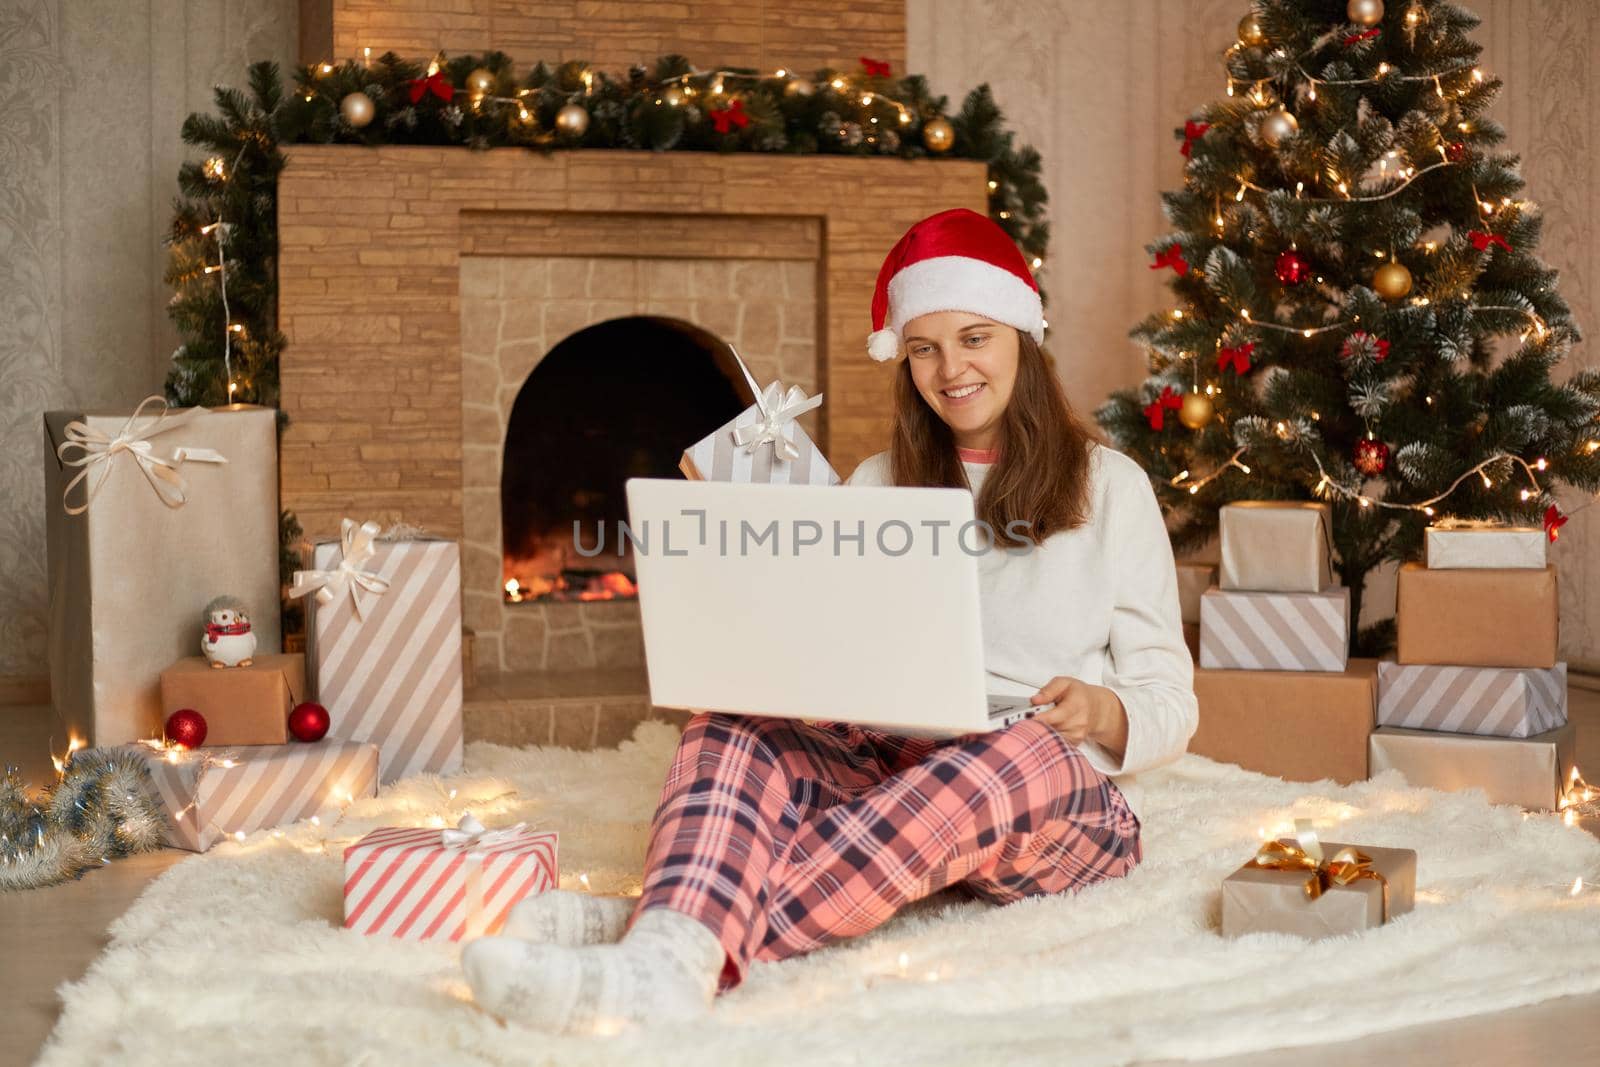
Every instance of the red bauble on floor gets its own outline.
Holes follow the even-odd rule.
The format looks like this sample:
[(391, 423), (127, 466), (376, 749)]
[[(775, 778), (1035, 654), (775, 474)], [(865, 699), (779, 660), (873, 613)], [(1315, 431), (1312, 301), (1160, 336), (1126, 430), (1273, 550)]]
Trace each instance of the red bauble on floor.
[(207, 731), (207, 723), (201, 713), (193, 709), (179, 709), (171, 714), (166, 721), (164, 729), (165, 736), (170, 742), (186, 749), (195, 748), (203, 744)]
[(298, 705), (291, 711), (288, 722), (289, 731), (298, 740), (304, 742), (316, 742), (326, 735), (330, 725), (330, 717), (326, 708), (314, 702), (306, 702)]

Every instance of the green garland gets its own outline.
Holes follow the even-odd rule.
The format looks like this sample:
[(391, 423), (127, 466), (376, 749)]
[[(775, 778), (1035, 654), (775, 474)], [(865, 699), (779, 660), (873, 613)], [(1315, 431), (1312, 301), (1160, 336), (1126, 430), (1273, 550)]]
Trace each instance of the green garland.
[(31, 798), (15, 767), (7, 767), (0, 777), (0, 891), (33, 888), (61, 883), (81, 876), (87, 870), (126, 855), (160, 848), (168, 824), (154, 798), (154, 789), (146, 761), (136, 754), (109, 749), (91, 749), (70, 754), (58, 781), (36, 798)]
[[(697, 72), (682, 55), (661, 56), (651, 70), (636, 65), (619, 79), (574, 60), (552, 68), (541, 62), (519, 80), (507, 55), (493, 52), (421, 64), (389, 53), (370, 61), (299, 68), (294, 92), (285, 93), (278, 69), (269, 62), (250, 67), (249, 90), (216, 89), (216, 115), (193, 114), (183, 123), (183, 139), (210, 157), (181, 167), (166, 279), (175, 291), (168, 310), (181, 336), (165, 388), (174, 404), (217, 406), (233, 400), (276, 406), (282, 335), (277, 331), (276, 189), (285, 143), (455, 145), (471, 149), (517, 146), (544, 152), (575, 148), (926, 157), (925, 130), (948, 122), (954, 138), (944, 156), (986, 161), (990, 177), (989, 212), (1029, 258), (1043, 260), (1049, 235), (1039, 152), (1016, 144), (986, 84), (970, 91), (958, 113), (947, 114), (947, 97), (932, 95), (924, 77), (818, 70), (811, 77), (766, 75), (745, 67)], [(340, 103), (357, 92), (371, 100), (372, 120), (356, 128), (341, 114)], [(557, 114), (574, 105), (583, 109), (582, 132), (558, 132)]]

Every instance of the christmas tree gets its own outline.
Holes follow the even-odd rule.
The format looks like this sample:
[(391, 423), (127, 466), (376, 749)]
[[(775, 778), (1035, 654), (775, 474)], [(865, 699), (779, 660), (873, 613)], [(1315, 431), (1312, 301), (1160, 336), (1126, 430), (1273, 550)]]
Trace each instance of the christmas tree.
[[(1517, 157), (1498, 150), (1505, 133), (1486, 113), (1501, 84), (1478, 67), (1477, 18), (1445, 1), (1257, 0), (1225, 55), (1226, 92), (1176, 132), (1186, 162), (1184, 187), (1162, 197), (1172, 231), (1150, 245), (1153, 269), (1169, 272), (1175, 306), (1150, 316), (1131, 334), (1148, 349), (1150, 377), (1137, 388), (1116, 393), (1096, 414), (1117, 445), (1144, 464), (1166, 512), (1176, 549), (1195, 549), (1213, 536), (1218, 506), (1241, 499), (1323, 499), (1331, 506), (1333, 544), (1355, 621), (1368, 572), (1386, 561), (1418, 557), (1427, 524), (1452, 518), (1560, 524), (1550, 487), (1557, 479), (1592, 491), (1600, 487), (1600, 373), (1585, 370), (1556, 385), (1550, 377), (1579, 335), (1551, 271), (1535, 255), (1542, 224), (1536, 205), (1522, 198)], [(1353, 650), (1370, 655), (1389, 644), (1392, 619), (1355, 635)]]

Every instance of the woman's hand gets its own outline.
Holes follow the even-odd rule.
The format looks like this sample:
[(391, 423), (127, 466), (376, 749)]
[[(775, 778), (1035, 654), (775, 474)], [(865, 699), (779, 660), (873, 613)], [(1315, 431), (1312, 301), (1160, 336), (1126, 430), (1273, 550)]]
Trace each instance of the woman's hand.
[(1090, 684), (1069, 676), (1059, 676), (1052, 679), (1031, 698), (1032, 704), (1044, 704), (1053, 701), (1055, 705), (1035, 715), (1036, 719), (1054, 728), (1068, 741), (1078, 744), (1091, 739), (1120, 757), (1127, 745), (1127, 717), (1122, 702), (1115, 692), (1108, 688)]

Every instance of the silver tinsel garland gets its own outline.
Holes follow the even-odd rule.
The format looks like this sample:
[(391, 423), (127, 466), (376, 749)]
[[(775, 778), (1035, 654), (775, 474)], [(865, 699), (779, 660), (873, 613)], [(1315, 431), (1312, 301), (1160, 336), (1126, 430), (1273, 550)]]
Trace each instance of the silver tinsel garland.
[(30, 799), (16, 768), (8, 767), (0, 778), (0, 890), (36, 888), (61, 883), (81, 876), (85, 870), (108, 863), (112, 859), (161, 847), (167, 823), (156, 801), (147, 763), (139, 756), (114, 749), (91, 749), (70, 754), (57, 781), (41, 795)]

